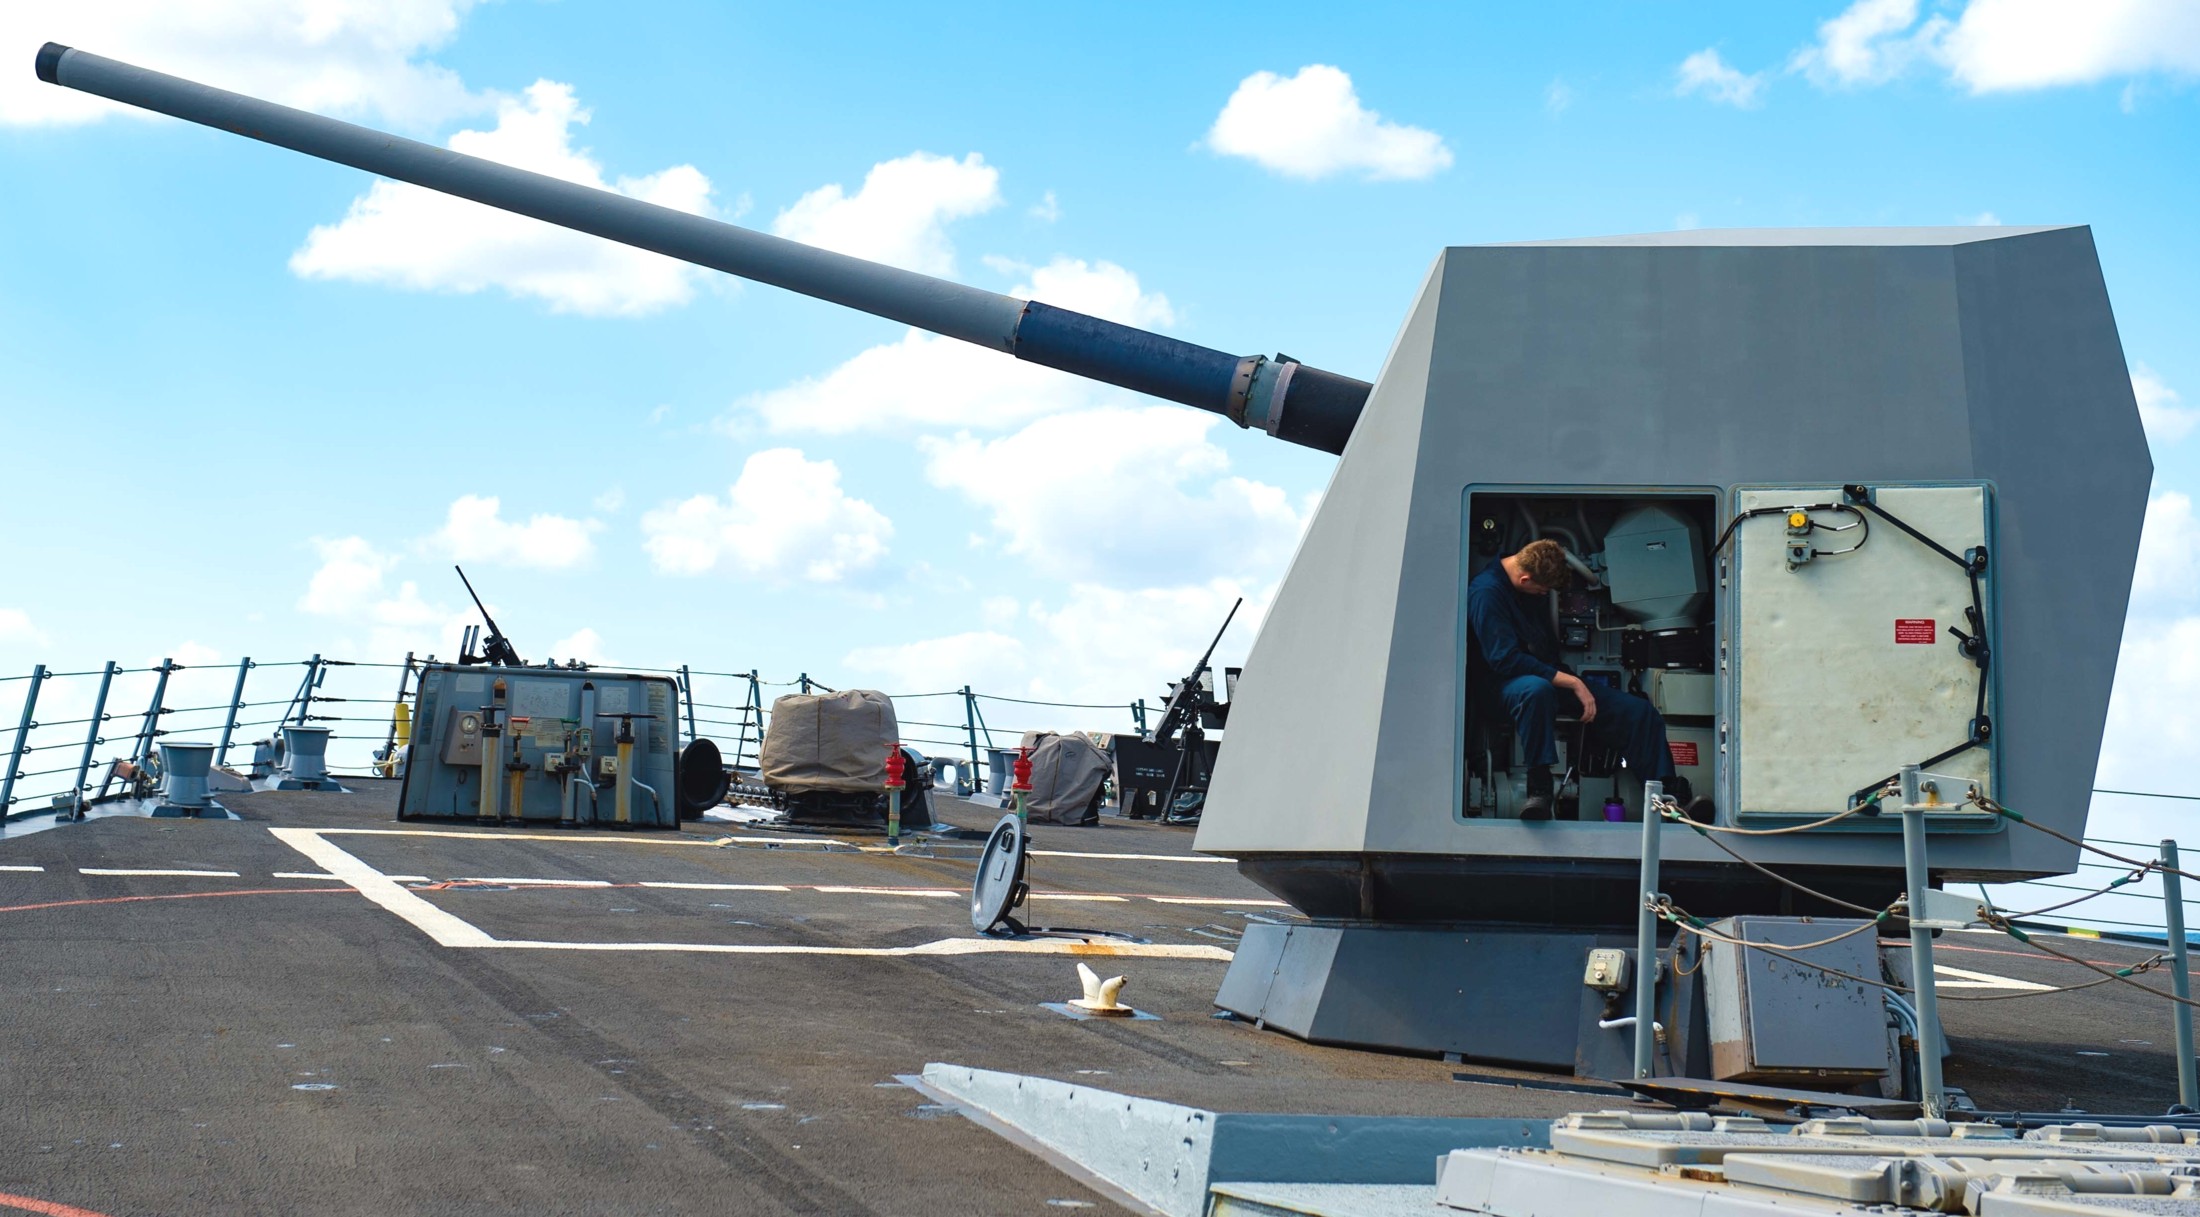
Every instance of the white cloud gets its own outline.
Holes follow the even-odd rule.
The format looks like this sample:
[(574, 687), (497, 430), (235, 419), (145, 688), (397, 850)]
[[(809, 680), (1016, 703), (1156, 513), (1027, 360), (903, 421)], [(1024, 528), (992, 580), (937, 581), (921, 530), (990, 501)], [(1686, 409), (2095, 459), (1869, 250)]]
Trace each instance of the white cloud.
[(322, 563), (311, 577), (297, 607), (303, 611), (323, 616), (341, 616), (360, 610), (383, 591), (383, 577), (399, 561), (395, 556), (380, 552), (361, 536), (334, 538), (317, 538), (313, 541)]
[(1907, 70), (1913, 63), (1932, 57), (1934, 40), (1945, 30), (1945, 19), (1936, 16), (1915, 32), (1910, 31), (1917, 18), (1917, 0), (1856, 0), (1846, 10), (1821, 24), (1816, 42), (1792, 56), (1789, 70), (1801, 72), (1820, 86), (1851, 86), (1881, 83)]
[(2200, 542), (2200, 520), (2196, 520), (2192, 498), (2185, 494), (2168, 490), (2151, 496), (2148, 503), (2132, 589), (2132, 616), (2149, 618), (2178, 617), (2200, 607)]
[(403, 563), (401, 556), (379, 549), (361, 536), (313, 540), (320, 561), (297, 605), (301, 611), (365, 631), (364, 639), (335, 640), (371, 659), (395, 659), (410, 651), (425, 654), (435, 650), (455, 657), (463, 628), (482, 619), (470, 604), (454, 610), (441, 603), (426, 602), (414, 580), (403, 580), (392, 592), (388, 577)]
[(1061, 218), (1062, 212), (1055, 191), (1049, 190), (1044, 193), (1041, 201), (1028, 209), (1028, 215), (1045, 223), (1054, 223)]
[(1713, 102), (1748, 109), (1760, 107), (1767, 82), (1764, 73), (1744, 73), (1727, 63), (1716, 48), (1706, 48), (1685, 58), (1676, 70), (1675, 93), (1682, 96), (1700, 95)]
[(1952, 76), (1976, 93), (2087, 83), (2111, 77), (2160, 73), (2187, 75), (2200, 73), (2200, 8), (2186, 0), (2088, 0), (2076, 4), (2052, 0), (1972, 0), (1939, 46)]
[(992, 629), (914, 641), (906, 644), (860, 647), (843, 657), (843, 666), (890, 693), (917, 693), (959, 688), (963, 685), (1015, 695), (1025, 691), (1030, 664), (1023, 640)]
[(2167, 490), (2153, 495), (2148, 503), (2097, 783), (2111, 788), (2182, 791), (2190, 784), (2188, 759), (2200, 746), (2200, 718), (2189, 711), (2200, 698), (2200, 586), (2200, 524), (2190, 495)]
[(607, 663), (601, 638), (594, 629), (585, 627), (552, 643), (545, 654), (562, 662), (572, 658), (593, 665), (601, 665)]
[(48, 639), (47, 635), (35, 626), (27, 611), (13, 608), (0, 608), (0, 643), (45, 643)]
[(1245, 78), (1228, 100), (1207, 135), (1206, 145), (1219, 154), (1245, 158), (1282, 175), (1312, 180), (1352, 171), (1369, 180), (1425, 179), (1451, 166), (1454, 156), (1437, 132), (1387, 121), (1362, 105), (1349, 76), (1337, 67), (1311, 63), (1289, 78), (1264, 70)]
[(2144, 428), (2151, 442), (2157, 444), (2173, 442), (2185, 438), (2200, 420), (2200, 409), (2181, 406), (2181, 396), (2145, 364), (2133, 364), (2131, 371), (2132, 385)]
[[(1968, 0), (1954, 19), (1935, 13), (1921, 21), (1918, 0), (1858, 0), (1820, 27), (1818, 41), (1796, 53), (1790, 66), (1824, 87), (1881, 84), (1922, 65), (1933, 65), (1974, 94), (2084, 84), (2109, 79), (2162, 74), (2180, 76), (2200, 75), (2200, 7), (2183, 0)], [(2127, 87), (2121, 103), (2130, 110), (2133, 94)]]
[[(1093, 405), (1117, 392), (1090, 381), (1020, 361), (961, 342), (911, 330), (896, 342), (868, 349), (828, 373), (737, 402), (732, 419), (754, 414), (772, 431), (841, 434), (867, 429), (943, 426), (996, 429), (1052, 413)], [(1134, 273), (1112, 263), (1060, 258), (1036, 268), (995, 259), (994, 266), (1006, 273), (1027, 273), (1011, 293), (1132, 325), (1154, 327), (1174, 324), (1175, 314), (1165, 295), (1145, 292)]]
[(1263, 574), (1282, 568), (1304, 521), (1280, 488), (1229, 474), (1229, 456), (1206, 437), (1220, 419), (1171, 406), (1106, 406), (1042, 418), (1009, 436), (985, 441), (967, 434), (921, 440), (928, 481), (957, 491), (986, 510), (1006, 552), (1025, 558), (1038, 573), (1058, 578), (1130, 585), (1173, 584), (1204, 573)]
[(593, 553), (591, 534), (603, 528), (599, 522), (538, 513), (522, 524), (505, 521), (500, 514), (500, 500), (494, 496), (464, 495), (450, 504), (444, 525), (428, 542), (459, 562), (495, 562), (546, 569), (567, 569), (585, 562)]
[(1560, 115), (1569, 110), (1575, 97), (1575, 92), (1571, 86), (1561, 78), (1554, 78), (1546, 87), (1544, 97), (1546, 111), (1554, 116)]
[(1018, 618), (981, 630), (896, 644), (860, 647), (843, 658), (844, 667), (889, 692), (926, 692), (970, 685), (981, 693), (1067, 702), (1120, 703), (1125, 709), (1084, 710), (981, 703), (989, 722), (1005, 735), (1027, 728), (1127, 730), (1129, 702), (1142, 698), (1158, 713), (1169, 680), (1180, 678), (1211, 641), (1236, 597), (1248, 597), (1214, 656), (1216, 668), (1239, 665), (1256, 631), (1273, 586), (1253, 587), (1226, 579), (1180, 586), (1125, 588), (1079, 582), (1065, 589), (1058, 609), (1036, 603)]
[(706, 493), (650, 511), (641, 520), (646, 549), (657, 571), (693, 576), (722, 568), (742, 576), (776, 582), (797, 579), (831, 584), (875, 566), (885, 557), (894, 526), (876, 507), (843, 491), (840, 472), (834, 461), (808, 461), (798, 449), (777, 448), (750, 455), (724, 500)]
[(1991, 210), (1987, 210), (1968, 217), (1959, 217), (1959, 223), (1968, 226), (2000, 226), (2004, 223), (1999, 216)]
[(840, 184), (830, 184), (809, 192), (775, 218), (771, 230), (779, 236), (855, 256), (935, 275), (953, 274), (953, 252), (943, 229), (947, 222), (988, 211), (1001, 203), (997, 171), (974, 152), (958, 160), (919, 151), (904, 157), (876, 164), (867, 174), (860, 190), (850, 196)]
[(123, 61), (315, 111), (376, 114), (410, 130), (484, 108), (451, 71), (419, 59), (450, 41), (475, 0), (408, 0), (402, 3), (334, 3), (318, 0), (10, 0), (0, 11), (0, 95), (0, 125), (78, 124), (117, 114), (152, 118), (150, 112), (38, 81), (29, 69), (39, 45), (51, 40)]
[(623, 508), (626, 498), (624, 488), (615, 486), (595, 496), (593, 503), (597, 510), (609, 513), (615, 513)]
[[(409, 289), (472, 293), (491, 287), (548, 303), (554, 311), (598, 315), (639, 315), (689, 301), (701, 272), (685, 263), (414, 186), (377, 179), (337, 224), (314, 227), (289, 265), (301, 277), (354, 280)], [(448, 143), (457, 151), (698, 215), (710, 214), (711, 183), (692, 165), (678, 165), (644, 177), (606, 182), (601, 164), (572, 143), (572, 126), (590, 121), (568, 85), (545, 80), (528, 87), (524, 99), (501, 98), (494, 129), (460, 131)]]

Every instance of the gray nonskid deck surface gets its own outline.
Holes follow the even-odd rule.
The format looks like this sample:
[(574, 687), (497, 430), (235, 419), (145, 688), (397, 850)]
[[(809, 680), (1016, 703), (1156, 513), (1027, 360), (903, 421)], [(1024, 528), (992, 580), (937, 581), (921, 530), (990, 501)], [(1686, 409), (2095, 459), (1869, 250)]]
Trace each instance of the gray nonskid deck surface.
[[(1065, 955), (700, 954), (692, 946), (889, 948), (970, 937), (963, 898), (876, 890), (961, 891), (969, 860), (708, 845), (749, 831), (712, 823), (680, 834), (576, 834), (543, 840), (465, 825), (395, 824), (388, 783), (354, 793), (234, 796), (243, 823), (111, 819), (0, 838), (0, 864), (44, 870), (0, 872), (1, 1014), (9, 1031), (0, 1060), (0, 1191), (110, 1213), (1022, 1213), (1117, 1210), (1038, 1161), (891, 1081), (934, 1060), (1039, 1074), (1211, 1109), (1393, 1114), (1554, 1116), (1611, 1099), (1453, 1082), (1447, 1063), (1315, 1047), (1208, 1016), (1224, 963), (1202, 958), (1092, 960), (1131, 979), (1124, 998), (1162, 1021), (1074, 1022), (1040, 1007), (1075, 993), (1074, 959)], [(1949, 1073), (1985, 1105), (2161, 1109), (2171, 1097), (2166, 1010), (2094, 991), (2039, 1000), (1950, 1007), (1949, 1024), (1966, 1056)], [(1289, 917), (1226, 863), (1039, 856), (1035, 890), (1116, 899), (1037, 901), (1038, 921), (1128, 931), (1162, 945), (1226, 949), (1249, 917)], [(306, 828), (382, 874), (426, 877), (402, 890), (493, 940), (554, 946), (450, 948), (342, 882), (275, 876), (322, 869), (269, 829)], [(1188, 832), (1110, 820), (1101, 829), (1034, 828), (1039, 850), (1190, 857)], [(2054, 984), (2073, 981), (2070, 967), (1980, 953), (1942, 957), (1960, 967)], [(86, 868), (236, 871), (236, 877), (86, 875)], [(603, 886), (440, 885), (478, 879), (588, 880)], [(978, 827), (999, 813), (950, 803), (948, 817)], [(2089, 957), (2126, 960), (2142, 951), (2085, 943)]]

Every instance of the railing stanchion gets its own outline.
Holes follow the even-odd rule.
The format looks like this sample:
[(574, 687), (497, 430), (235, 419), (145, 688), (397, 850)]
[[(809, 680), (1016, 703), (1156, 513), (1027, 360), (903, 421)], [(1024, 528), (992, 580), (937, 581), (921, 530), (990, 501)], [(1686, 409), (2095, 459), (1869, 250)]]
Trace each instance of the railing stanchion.
[(90, 719), (90, 723), (71, 793), (71, 807), (63, 813), (73, 819), (82, 819), (86, 805), (84, 797), (88, 774), (97, 745), (103, 742), (100, 731), (106, 717), (105, 709), (113, 678), (120, 666), (111, 660), (105, 663), (99, 689)]
[(1654, 903), (1660, 883), (1660, 832), (1662, 821), (1659, 809), (1663, 796), (1663, 782), (1645, 782), (1643, 797), (1640, 884), (1634, 984), (1635, 1003), (1634, 1076), (1639, 1079), (1652, 1078), (1655, 1069), (1656, 991), (1658, 976), (1657, 932), (1658, 918)]
[(684, 699), (687, 730), (687, 737), (690, 742), (698, 738), (695, 717), (695, 706), (689, 665), (683, 664), (679, 670), (679, 686)]
[(1927, 860), (1927, 829), (1919, 766), (1909, 764), (1900, 771), (1900, 789), (1906, 885), (1914, 1002), (1918, 1021), (1918, 1054), (1921, 1090), (1921, 1115), (1927, 1119), (1945, 1119), (1946, 1103), (1942, 1074), (1941, 1037), (1932, 949), (1932, 929), (1926, 925), (1926, 894), (1930, 887)]
[(247, 656), (240, 659), (228, 712), (222, 730), (215, 763), (216, 767), (227, 767), (227, 757), (234, 731), (239, 724), (247, 675), (253, 666), (252, 660)]
[(34, 715), (41, 686), (49, 673), (44, 664), (37, 664), (30, 677), (15, 742), (10, 752), (4, 779), (0, 779), (0, 818), (4, 818), (13, 804), (13, 790), (20, 772), (23, 756), (32, 750), (28, 744), (28, 733), (35, 726)]
[(2178, 844), (2173, 838), (2160, 841), (2166, 932), (2171, 962), (2172, 989), (2178, 1000), (2172, 1008), (2177, 1058), (2177, 1072), (2180, 1104), (2189, 1109), (2200, 1109), (2200, 1068), (2196, 1068), (2193, 1018), (2187, 941), (2182, 903)]
[(964, 685), (960, 691), (964, 702), (965, 710), (967, 743), (971, 762), (973, 793), (977, 794), (985, 792), (987, 784), (984, 776), (987, 772), (981, 762), (977, 740), (977, 719), (975, 698), (970, 686)]
[(163, 712), (166, 688), (171, 674), (177, 667), (171, 658), (164, 658), (157, 670), (157, 680), (131, 758), (131, 764), (138, 766), (144, 765), (150, 755), (158, 730), (160, 716)]
[(413, 669), (414, 661), (414, 652), (407, 652), (401, 671), (399, 688), (392, 704), (392, 710), (383, 755), (394, 768), (397, 728), (396, 707), (404, 703)]

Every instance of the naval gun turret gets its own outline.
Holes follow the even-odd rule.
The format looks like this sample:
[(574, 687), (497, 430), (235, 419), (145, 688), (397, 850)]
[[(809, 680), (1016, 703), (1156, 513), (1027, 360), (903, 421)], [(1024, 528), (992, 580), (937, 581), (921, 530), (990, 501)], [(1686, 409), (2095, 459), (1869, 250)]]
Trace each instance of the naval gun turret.
[[(1946, 800), (1927, 817), (1934, 880), (1995, 883), (2072, 871), (2085, 823), (2152, 467), (2091, 233), (2082, 226), (1707, 231), (1451, 248), (1437, 256), (1373, 386), (1283, 359), (1232, 355), (1079, 314), (849, 258), (48, 44), (35, 63), (40, 78), (775, 285), (1200, 409), (1342, 457), (1245, 663), (1196, 841), (1315, 920), (1312, 926), (1250, 925), (1217, 1003), (1307, 1038), (1598, 1071), (1627, 1044), (1583, 964), (1634, 944), (1643, 775), (1573, 748), (1574, 818), (1524, 818), (1522, 745), (1476, 656), (1466, 616), (1469, 581), (1523, 543), (1557, 540), (1581, 576), (1545, 606), (1569, 667), (1650, 699), (1669, 727), (1670, 758), (1726, 829), (1779, 830), (1730, 848), (1703, 834), (1667, 832), (1662, 887), (1678, 905), (1709, 917), (1886, 908), (1903, 885), (1900, 817), (1871, 815), (1873, 795), (1897, 769), (1922, 765)], [(2010, 826), (1980, 800), (1997, 800), (2064, 838)], [(1734, 854), (1809, 886), (1807, 895)]]

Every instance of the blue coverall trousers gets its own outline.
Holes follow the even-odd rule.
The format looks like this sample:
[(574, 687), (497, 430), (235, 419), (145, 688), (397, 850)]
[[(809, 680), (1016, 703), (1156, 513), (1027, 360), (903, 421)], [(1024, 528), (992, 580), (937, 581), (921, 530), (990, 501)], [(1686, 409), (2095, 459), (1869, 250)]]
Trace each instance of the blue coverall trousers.
[[(1615, 748), (1629, 770), (1647, 780), (1667, 780), (1675, 774), (1663, 719), (1645, 698), (1589, 682), (1598, 713), (1589, 725), (1588, 738), (1592, 745)], [(1561, 713), (1579, 710), (1577, 695), (1540, 676), (1521, 676), (1504, 683), (1501, 693), (1512, 717), (1528, 766), (1550, 768), (1559, 761), (1554, 721)]]

